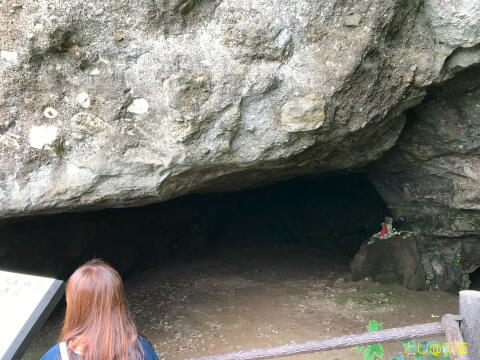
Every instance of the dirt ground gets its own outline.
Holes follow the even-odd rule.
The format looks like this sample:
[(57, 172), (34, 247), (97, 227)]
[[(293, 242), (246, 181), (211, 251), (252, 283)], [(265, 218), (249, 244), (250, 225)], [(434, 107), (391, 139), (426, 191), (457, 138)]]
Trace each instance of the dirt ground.
[[(458, 313), (458, 296), (438, 291), (413, 292), (396, 285), (385, 285), (366, 280), (355, 282), (349, 281), (348, 257), (334, 252), (296, 246), (252, 246), (234, 246), (216, 250), (192, 260), (178, 261), (156, 267), (126, 282), (128, 296), (133, 315), (141, 333), (151, 341), (161, 359), (176, 360), (207, 355), (283, 344), (296, 341), (305, 341), (363, 332), (370, 319), (378, 320), (387, 328), (437, 321), (444, 313)], [(60, 306), (50, 318), (39, 336), (30, 347), (24, 359), (29, 360), (38, 359), (56, 340), (61, 324), (64, 309)], [(363, 358), (353, 349), (292, 357), (299, 360), (313, 359), (320, 360), (354, 360)], [(402, 350), (400, 343), (385, 344), (386, 354), (385, 359)]]

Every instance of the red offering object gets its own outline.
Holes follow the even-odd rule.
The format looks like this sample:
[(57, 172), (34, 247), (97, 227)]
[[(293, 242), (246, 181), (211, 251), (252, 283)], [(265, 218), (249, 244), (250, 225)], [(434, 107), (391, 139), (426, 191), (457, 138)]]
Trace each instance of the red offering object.
[(388, 235), (388, 231), (387, 226), (385, 223), (382, 223), (382, 227), (381, 232), (378, 233), (377, 236), (381, 237), (385, 237), (383, 236)]

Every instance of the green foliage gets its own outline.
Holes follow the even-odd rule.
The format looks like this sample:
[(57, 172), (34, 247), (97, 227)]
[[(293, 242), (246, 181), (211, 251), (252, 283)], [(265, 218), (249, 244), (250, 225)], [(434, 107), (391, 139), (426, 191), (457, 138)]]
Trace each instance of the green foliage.
[(375, 320), (371, 320), (368, 325), (367, 327), (367, 331), (370, 332), (381, 330), (383, 329), (383, 325)]
[(450, 360), (450, 356), (447, 354), (443, 354), (442, 349), (442, 345), (435, 341), (427, 341), (418, 343), (414, 340), (409, 340), (402, 343), (405, 352), (394, 355), (391, 360)]
[(461, 265), (462, 261), (462, 257), (461, 250), (459, 250), (455, 253), (452, 263), (453, 261), (453, 265), (459, 267)]
[[(357, 352), (362, 352), (364, 360), (374, 360), (383, 356), (383, 348), (381, 344), (372, 344), (374, 345), (360, 346), (355, 347)], [(367, 331), (370, 332), (377, 331), (383, 329), (383, 325), (375, 320), (371, 320), (367, 327)]]

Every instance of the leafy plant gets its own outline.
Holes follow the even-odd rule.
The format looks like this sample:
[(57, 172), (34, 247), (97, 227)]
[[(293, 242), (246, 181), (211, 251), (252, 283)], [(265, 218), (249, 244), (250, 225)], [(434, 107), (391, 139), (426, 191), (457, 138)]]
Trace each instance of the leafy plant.
[[(361, 352), (364, 360), (374, 360), (383, 356), (383, 348), (381, 344), (371, 344), (373, 345), (359, 346), (355, 347), (357, 352)], [(377, 331), (383, 329), (383, 325), (375, 320), (371, 320), (366, 328), (368, 332)]]
[(455, 254), (453, 260), (453, 265), (459, 267), (462, 262), (462, 257), (461, 250), (458, 250)]
[(409, 340), (402, 343), (405, 352), (394, 355), (391, 360), (450, 360), (450, 355), (442, 353), (442, 345), (435, 341), (427, 341), (418, 343), (414, 340)]

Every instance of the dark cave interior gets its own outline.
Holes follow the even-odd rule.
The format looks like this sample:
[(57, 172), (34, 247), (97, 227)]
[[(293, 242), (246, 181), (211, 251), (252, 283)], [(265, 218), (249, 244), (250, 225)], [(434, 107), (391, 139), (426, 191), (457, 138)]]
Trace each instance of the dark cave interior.
[(365, 239), (378, 230), (382, 221), (389, 213), (383, 201), (364, 173), (358, 172), (325, 177), (309, 177), (295, 179), (256, 189), (225, 193), (193, 194), (162, 203), (137, 208), (111, 209), (94, 212), (57, 214), (22, 220), (0, 226), (0, 269), (66, 278), (76, 266), (93, 257), (103, 258), (119, 269), (126, 276), (134, 275), (160, 263), (177, 260), (189, 261), (222, 247), (295, 245), (327, 249), (342, 253), (351, 258)]
[(474, 290), (480, 291), (480, 268), (477, 268), (476, 270), (469, 274), (469, 278), (471, 282), (469, 289)]

